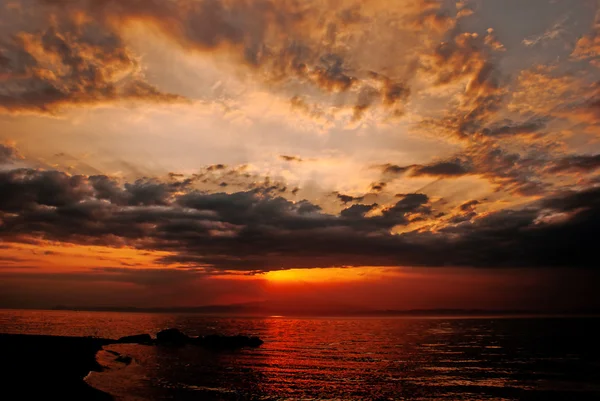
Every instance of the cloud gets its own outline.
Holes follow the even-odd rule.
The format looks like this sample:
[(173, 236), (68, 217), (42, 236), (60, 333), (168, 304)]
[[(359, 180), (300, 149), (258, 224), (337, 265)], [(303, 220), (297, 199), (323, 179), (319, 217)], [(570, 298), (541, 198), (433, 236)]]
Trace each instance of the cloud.
[[(254, 77), (274, 89), (291, 95), (294, 107), (320, 119), (325, 115), (322, 107), (311, 107), (301, 100), (306, 92), (337, 109), (344, 108), (354, 110), (354, 120), (360, 119), (369, 107), (381, 107), (394, 117), (402, 115), (411, 93), (408, 81), (414, 73), (415, 55), (426, 47), (423, 39), (431, 35), (440, 38), (455, 25), (455, 20), (443, 5), (427, 0), (411, 0), (396, 4), (377, 0), (367, 3), (356, 0), (338, 2), (310, 0), (305, 2), (262, 0), (249, 2), (242, 0), (206, 0), (144, 1), (131, 0), (98, 2), (82, 0), (67, 1), (41, 0), (28, 0), (37, 3), (44, 13), (55, 15), (75, 15), (82, 19), (89, 20), (118, 40), (131, 24), (141, 24), (159, 32), (187, 52), (219, 53), (228, 57), (234, 64), (254, 73)], [(373, 45), (394, 38), (389, 49), (394, 55), (393, 61), (387, 54), (372, 54)]]
[(303, 159), (295, 156), (283, 155), (281, 155), (280, 158), (285, 161), (290, 162), (303, 162)]
[(401, 166), (389, 163), (375, 167), (381, 170), (384, 179), (392, 180), (405, 174), (412, 177), (430, 176), (437, 177), (455, 177), (470, 174), (473, 170), (466, 160), (455, 159), (457, 160), (442, 161), (424, 165), (415, 164), (406, 166)]
[(571, 55), (572, 58), (579, 60), (587, 60), (597, 67), (600, 67), (600, 8), (599, 8), (596, 15), (592, 32), (579, 38)]
[(471, 175), (485, 178), (500, 191), (508, 194), (525, 196), (540, 195), (545, 193), (551, 185), (546, 180), (547, 166), (557, 158), (563, 157), (549, 152), (544, 152), (540, 146), (534, 145), (532, 150), (519, 152), (508, 150), (494, 141), (507, 135), (513, 139), (519, 136), (532, 135), (522, 133), (536, 129), (542, 124), (532, 123), (508, 125), (497, 125), (496, 132), (489, 131), (487, 136), (482, 134), (478, 136), (481, 140), (474, 139), (463, 151), (456, 153), (454, 158), (440, 161), (429, 164), (416, 164), (404, 166), (389, 164), (374, 166), (382, 172), (382, 182), (388, 183), (400, 178), (421, 177), (427, 176), (443, 179), (453, 178)]
[(382, 169), (382, 173), (385, 175), (398, 175), (403, 174), (410, 170), (412, 166), (401, 166), (393, 164), (388, 163), (378, 167)]
[(432, 54), (422, 54), (421, 59), (421, 70), (423, 75), (433, 77), (433, 87), (455, 86), (464, 87), (464, 91), (458, 94), (452, 99), (451, 106), (445, 112), (445, 116), (438, 118), (424, 118), (421, 124), (423, 128), (435, 130), (442, 134), (462, 140), (466, 140), (479, 133), (494, 117), (501, 108), (507, 90), (503, 84), (500, 73), (496, 67), (496, 61), (493, 53), (498, 51), (498, 43), (489, 39), (492, 32), (488, 32), (488, 37), (483, 37), (476, 33), (455, 31), (450, 39), (439, 44)]
[(442, 162), (424, 166), (418, 166), (414, 167), (411, 173), (412, 176), (430, 176), (445, 177), (460, 176), (468, 174), (470, 171), (470, 167), (463, 165), (461, 162), (457, 161), (455, 162)]
[(488, 28), (486, 37), (485, 37), (484, 41), (486, 45), (487, 46), (495, 51), (502, 52), (506, 51), (506, 49), (504, 45), (499, 41), (494, 32), (494, 29), (490, 28)]
[(564, 24), (568, 21), (568, 16), (558, 21), (551, 27), (543, 33), (538, 35), (533, 35), (524, 39), (523, 39), (522, 43), (527, 47), (533, 47), (547, 44), (554, 41), (560, 40), (564, 43), (570, 42), (570, 35)]
[(383, 182), (376, 182), (372, 183), (370, 188), (371, 192), (375, 192), (375, 193), (383, 191), (387, 185), (387, 183), (382, 181)]
[(570, 120), (577, 122), (595, 123), (597, 119), (596, 112), (598, 106), (594, 107), (600, 93), (600, 87), (596, 81), (581, 73), (575, 74), (562, 72), (555, 66), (548, 66), (538, 65), (530, 69), (522, 70), (517, 78), (515, 90), (512, 92), (510, 101), (507, 105), (508, 111), (517, 112), (523, 115), (538, 115), (545, 119), (558, 118)]
[[(147, 182), (106, 186), (106, 178), (71, 176), (61, 172), (18, 169), (0, 173), (0, 188), (3, 194), (0, 204), (0, 236), (7, 242), (36, 238), (86, 245), (125, 246), (168, 252), (157, 263), (173, 264), (215, 274), (230, 271), (252, 273), (286, 268), (348, 266), (507, 266), (573, 266), (592, 267), (595, 244), (591, 239), (600, 222), (600, 201), (599, 188), (569, 192), (544, 199), (525, 208), (477, 215), (474, 211), (479, 202), (473, 201), (460, 206), (460, 214), (435, 231), (421, 230), (394, 235), (391, 229), (417, 221), (433, 219), (438, 215), (426, 194), (402, 194), (394, 205), (386, 206), (354, 204), (337, 215), (325, 213), (320, 207), (307, 201), (294, 202), (258, 191), (230, 193), (202, 193), (180, 184), (164, 183), (161, 191), (154, 188), (161, 184), (150, 179), (151, 191), (145, 191)], [(560, 219), (549, 219), (556, 214), (565, 215)], [(111, 272), (121, 275), (123, 270)]]
[(572, 156), (568, 156), (555, 161), (553, 166), (549, 170), (550, 173), (568, 172), (571, 173), (588, 173), (598, 169), (600, 169), (600, 155), (576, 155)]
[[(57, 171), (43, 171), (19, 169), (0, 173), (0, 187), (5, 195), (0, 203), (0, 236), (7, 241), (19, 241), (23, 238), (40, 238), (71, 243), (117, 247), (132, 246), (141, 249), (161, 250), (173, 254), (158, 261), (166, 264), (177, 263), (216, 272), (230, 270), (253, 272), (296, 267), (326, 267), (330, 265), (356, 265), (355, 257), (362, 264), (371, 258), (380, 259), (375, 264), (389, 264), (391, 255), (376, 256), (375, 250), (367, 251), (365, 255), (347, 248), (346, 241), (351, 245), (369, 235), (375, 236), (369, 241), (375, 243), (376, 237), (383, 236), (394, 226), (408, 223), (410, 217), (429, 214), (428, 196), (415, 194), (407, 195), (391, 207), (383, 209), (380, 215), (368, 218), (359, 213), (347, 211), (339, 216), (325, 214), (318, 206), (305, 201), (293, 202), (258, 191), (204, 194), (180, 185), (181, 193), (173, 194), (171, 183), (163, 183), (162, 187), (152, 180), (130, 184), (118, 185), (104, 177), (71, 176)], [(326, 253), (323, 241), (327, 241), (333, 248)], [(349, 255), (339, 259), (344, 252)]]
[(462, 204), (459, 208), (463, 211), (470, 211), (478, 205), (480, 204), (480, 202), (476, 200), (473, 200)]
[(29, 32), (19, 31), (4, 37), (0, 42), (2, 50), (0, 61), (0, 110), (12, 113), (53, 113), (67, 106), (90, 105), (121, 101), (175, 102), (184, 100), (176, 95), (162, 93), (144, 79), (137, 57), (124, 45), (119, 36), (107, 31), (91, 22), (81, 22), (65, 17), (56, 19), (54, 23), (38, 31)]
[(364, 196), (360, 197), (356, 197), (339, 193), (334, 191), (333, 195), (335, 195), (337, 199), (341, 201), (343, 204), (347, 204), (353, 202), (361, 202), (364, 200)]
[[(550, 261), (525, 249), (539, 237), (549, 238), (587, 214), (593, 221), (594, 197), (580, 195), (591, 204), (564, 211), (557, 203), (591, 191), (599, 156), (582, 153), (581, 143), (592, 144), (598, 126), (600, 89), (595, 76), (572, 60), (593, 60), (594, 32), (581, 39), (567, 64), (527, 67), (523, 71), (500, 70), (515, 65), (499, 59), (513, 50), (502, 45), (502, 31), (465, 32), (459, 20), (472, 12), (463, 2), (447, 9), (439, 1), (415, 0), (401, 2), (321, 1), (147, 1), (21, 0), (28, 12), (14, 12), (0, 28), (0, 107), (9, 112), (56, 113), (67, 107), (130, 101), (172, 102), (182, 100), (153, 85), (143, 60), (127, 43), (139, 23), (187, 55), (205, 55), (237, 67), (253, 86), (290, 100), (292, 108), (320, 119), (338, 115), (351, 122), (366, 120), (347, 139), (340, 152), (353, 151), (372, 132), (362, 128), (372, 123), (374, 151), (354, 152), (352, 156), (376, 166), (374, 175), (334, 188), (300, 191), (287, 171), (267, 177), (256, 171), (278, 171), (263, 165), (208, 165), (187, 173), (128, 181), (103, 175), (77, 175), (59, 171), (16, 168), (20, 156), (13, 147), (0, 145), (0, 236), (11, 241), (50, 239), (72, 243), (124, 246), (168, 252), (159, 262), (217, 273), (233, 270), (250, 273), (281, 268), (374, 265), (425, 265), (506, 266), (528, 262), (538, 267)], [(491, 205), (468, 200), (485, 198), (463, 190), (459, 182), (489, 180)], [(413, 155), (413, 129), (447, 142), (439, 155), (421, 144)], [(347, 133), (335, 132), (318, 140), (302, 139), (303, 146), (319, 146), (329, 153)], [(424, 181), (435, 182), (430, 194), (408, 193), (422, 187)], [(280, 162), (299, 163), (304, 160), (292, 153), (279, 156)], [(499, 212), (495, 209), (535, 199), (535, 203)], [(476, 254), (478, 244), (498, 259)], [(405, 115), (400, 125), (388, 117)], [(378, 151), (395, 143), (403, 148)], [(370, 184), (370, 193), (362, 195), (360, 189)], [(569, 139), (563, 133), (571, 129), (575, 132)], [(300, 196), (312, 196), (310, 203)]]
[(12, 146), (4, 144), (0, 144), (0, 165), (7, 164), (11, 164), (20, 159), (22, 159), (22, 157), (16, 148)]
[(530, 135), (535, 134), (546, 127), (546, 121), (542, 119), (536, 119), (520, 123), (515, 123), (509, 120), (484, 129), (482, 131), (482, 135), (493, 137), (503, 137), (523, 135)]

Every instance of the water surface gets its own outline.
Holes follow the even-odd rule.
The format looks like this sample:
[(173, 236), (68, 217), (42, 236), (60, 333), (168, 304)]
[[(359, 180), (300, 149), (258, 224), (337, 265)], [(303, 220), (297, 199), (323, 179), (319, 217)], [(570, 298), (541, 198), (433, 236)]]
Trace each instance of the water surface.
[[(94, 312), (0, 311), (0, 332), (104, 337), (112, 338), (139, 333), (154, 333), (164, 328), (175, 327), (193, 336), (213, 333), (258, 335), (266, 342), (261, 348), (230, 352), (213, 352), (194, 347), (174, 348), (133, 345), (112, 345), (98, 355), (98, 360), (108, 369), (87, 378), (90, 384), (125, 400), (405, 400), (585, 400), (600, 399), (600, 320), (592, 318), (485, 318), (475, 319), (355, 318), (308, 319), (274, 318), (224, 318), (177, 314), (100, 313)], [(131, 356), (134, 360), (129, 366), (115, 360), (115, 353)]]

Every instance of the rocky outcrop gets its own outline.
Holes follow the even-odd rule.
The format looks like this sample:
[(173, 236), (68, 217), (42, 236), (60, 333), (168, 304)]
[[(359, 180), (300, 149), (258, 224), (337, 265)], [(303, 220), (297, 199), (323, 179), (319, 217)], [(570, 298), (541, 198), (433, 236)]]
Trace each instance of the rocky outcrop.
[(248, 347), (259, 347), (264, 343), (259, 337), (250, 336), (252, 337), (240, 335), (233, 336), (213, 335), (208, 335), (206, 336), (195, 338), (195, 344), (212, 349), (232, 349)]
[(170, 346), (183, 346), (189, 344), (217, 350), (222, 349), (235, 349), (247, 347), (257, 347), (263, 344), (263, 341), (257, 337), (240, 335), (233, 336), (215, 335), (211, 335), (196, 337), (191, 337), (186, 335), (177, 329), (172, 328), (161, 331), (157, 335), (156, 344)]
[(133, 344), (138, 344), (149, 345), (153, 344), (153, 340), (151, 336), (148, 334), (141, 334), (137, 335), (134, 335), (122, 337), (117, 340), (118, 343)]
[(191, 343), (191, 338), (180, 331), (174, 328), (170, 328), (161, 331), (157, 333), (156, 338), (156, 343), (159, 345), (182, 346)]
[(226, 349), (237, 349), (247, 347), (259, 347), (264, 343), (260, 338), (253, 336), (237, 335), (233, 336), (217, 335), (209, 335), (197, 337), (192, 337), (187, 335), (175, 328), (171, 328), (160, 331), (156, 335), (156, 339), (154, 339), (148, 334), (141, 334), (122, 337), (116, 341), (117, 343), (168, 346), (181, 347), (189, 344), (217, 350)]

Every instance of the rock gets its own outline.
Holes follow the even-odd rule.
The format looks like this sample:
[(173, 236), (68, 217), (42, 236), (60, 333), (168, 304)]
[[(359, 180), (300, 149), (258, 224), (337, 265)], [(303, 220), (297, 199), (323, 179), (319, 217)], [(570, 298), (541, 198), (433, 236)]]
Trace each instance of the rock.
[(263, 344), (263, 341), (257, 337), (252, 337), (240, 335), (234, 336), (208, 335), (206, 336), (197, 338), (195, 341), (196, 344), (202, 346), (215, 349), (234, 349), (246, 347), (257, 347)]
[(258, 337), (254, 336), (252, 336), (248, 338), (248, 346), (251, 347), (258, 347), (264, 344), (264, 341)]
[(171, 329), (166, 329), (161, 331), (157, 333), (156, 337), (157, 339), (157, 343), (161, 345), (165, 345), (182, 346), (191, 342), (191, 338), (186, 335), (177, 329), (173, 328), (169, 328)]
[[(217, 350), (222, 349), (237, 349), (245, 347), (257, 347), (263, 344), (263, 341), (257, 337), (253, 337), (241, 335), (232, 336), (216, 335), (209, 335), (201, 337), (190, 337), (175, 328), (170, 328), (157, 332), (155, 344), (167, 346), (183, 346), (187, 344), (195, 345)], [(130, 336), (119, 340), (120, 341), (132, 339), (134, 340), (142, 336)], [(144, 338), (150, 338), (149, 336)]]
[(134, 335), (122, 337), (117, 340), (118, 343), (133, 344), (141, 344), (148, 345), (152, 344), (153, 340), (149, 334), (137, 334), (139, 335)]

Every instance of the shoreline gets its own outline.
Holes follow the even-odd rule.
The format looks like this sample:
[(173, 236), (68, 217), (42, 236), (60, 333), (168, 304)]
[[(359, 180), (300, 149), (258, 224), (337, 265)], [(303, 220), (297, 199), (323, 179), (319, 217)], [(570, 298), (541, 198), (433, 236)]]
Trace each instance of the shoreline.
[[(260, 338), (241, 335), (230, 336), (212, 335), (191, 337), (174, 328), (159, 331), (154, 339), (148, 334), (140, 334), (122, 337), (118, 339), (108, 339), (92, 337), (80, 337), (16, 334), (0, 334), (0, 354), (8, 372), (2, 376), (7, 384), (4, 388), (12, 394), (19, 394), (19, 399), (45, 399), (107, 401), (114, 400), (113, 396), (89, 385), (84, 379), (92, 372), (101, 372), (105, 369), (96, 361), (97, 354), (104, 346), (114, 344), (136, 344), (150, 346), (174, 347), (197, 346), (216, 351), (227, 350), (234, 350), (247, 347), (258, 347), (264, 343)], [(132, 358), (115, 353), (117, 360), (128, 364)]]
[(84, 379), (92, 371), (102, 371), (102, 367), (96, 362), (96, 353), (101, 350), (104, 345), (115, 344), (115, 340), (87, 337), (78, 337), (14, 334), (0, 334), (0, 354), (6, 369), (3, 375), (4, 391), (10, 394), (18, 394), (19, 399), (48, 399), (73, 400), (110, 401), (114, 399), (110, 394), (96, 389), (88, 384)]

